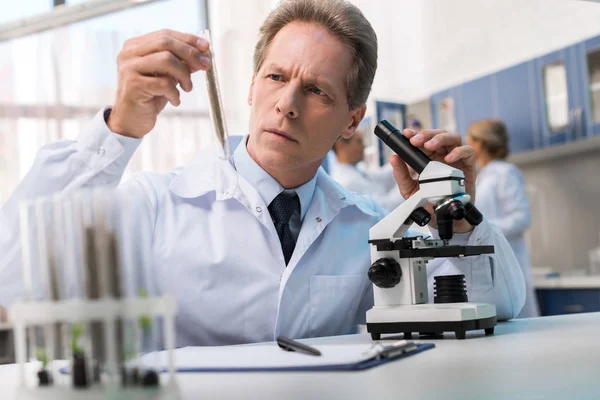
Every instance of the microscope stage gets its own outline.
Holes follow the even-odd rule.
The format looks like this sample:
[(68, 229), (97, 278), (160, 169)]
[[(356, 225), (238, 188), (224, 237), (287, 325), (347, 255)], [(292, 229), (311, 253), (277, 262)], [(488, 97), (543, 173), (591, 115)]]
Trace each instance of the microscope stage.
[(496, 313), (495, 306), (487, 303), (444, 303), (440, 304), (429, 304), (386, 306), (375, 306), (367, 312), (367, 329), (371, 334), (374, 340), (379, 340), (382, 333), (403, 333), (409, 338), (412, 332), (430, 333), (439, 334), (450, 331), (456, 333), (457, 339), (465, 339), (465, 331), (484, 329), (487, 334), (492, 334), (496, 323)]

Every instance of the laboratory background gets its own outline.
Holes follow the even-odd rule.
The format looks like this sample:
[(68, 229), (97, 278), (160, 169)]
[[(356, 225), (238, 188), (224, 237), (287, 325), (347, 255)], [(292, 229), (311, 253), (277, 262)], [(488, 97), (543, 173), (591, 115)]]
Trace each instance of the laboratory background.
[[(366, 174), (385, 174), (391, 151), (372, 133), (378, 121), (386, 119), (399, 128), (440, 129), (459, 133), (466, 141), (473, 123), (483, 120), (500, 120), (506, 129), (509, 154), (506, 160), (521, 172), (529, 216), (521, 236), (530, 267), (530, 284), (537, 310), (532, 313), (542, 317), (600, 311), (600, 93), (600, 2), (579, 0), (352, 0), (363, 12), (377, 33), (379, 44), (378, 66), (361, 129), (363, 153), (352, 164)], [(164, 28), (197, 34), (209, 28), (229, 135), (246, 135), (250, 113), (247, 101), (254, 47), (261, 22), (278, 2), (273, 0), (0, 0), (0, 208), (30, 169), (40, 147), (55, 140), (76, 138), (95, 114), (115, 100), (117, 82), (117, 55), (127, 39)], [(202, 71), (193, 75), (194, 91), (181, 93), (181, 106), (166, 105), (151, 134), (146, 137), (127, 167), (124, 181), (137, 171), (166, 171), (189, 163), (199, 151), (216, 143)], [(14, 363), (11, 328), (2, 309), (0, 327), (0, 363)], [(332, 176), (340, 161), (333, 149), (322, 166)]]

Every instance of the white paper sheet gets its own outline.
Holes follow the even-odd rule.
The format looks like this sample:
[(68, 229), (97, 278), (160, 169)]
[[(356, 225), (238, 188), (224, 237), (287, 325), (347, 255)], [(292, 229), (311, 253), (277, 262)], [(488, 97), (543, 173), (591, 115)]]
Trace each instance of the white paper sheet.
[[(265, 344), (207, 347), (188, 347), (175, 350), (175, 365), (177, 370), (197, 369), (201, 370), (224, 369), (271, 369), (355, 364), (373, 357), (372, 344), (322, 345), (313, 346), (321, 352), (322, 356), (315, 356), (302, 353), (284, 351), (274, 343)], [(167, 358), (166, 351), (144, 355), (140, 360), (140, 365), (160, 369), (167, 369)]]

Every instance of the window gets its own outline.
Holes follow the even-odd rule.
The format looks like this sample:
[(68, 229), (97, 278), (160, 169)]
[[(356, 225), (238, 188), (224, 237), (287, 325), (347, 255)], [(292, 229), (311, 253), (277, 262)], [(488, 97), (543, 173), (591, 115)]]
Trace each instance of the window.
[(0, 24), (7, 23), (50, 11), (53, 6), (52, 0), (29, 0), (25, 1), (4, 0), (0, 7)]
[(600, 49), (587, 54), (587, 60), (590, 96), (593, 122), (597, 123), (600, 122)]
[[(116, 57), (126, 39), (163, 28), (195, 33), (203, 29), (201, 2), (197, 0), (171, 0), (151, 3), (78, 23), (0, 43), (0, 64), (0, 72), (4, 78), (0, 82), (0, 183), (0, 207), (4, 203), (19, 181), (30, 168), (36, 154), (41, 146), (60, 139), (72, 139), (83, 131), (92, 116), (114, 101), (117, 81)], [(127, 175), (138, 170), (163, 171), (187, 163), (197, 152), (213, 141), (203, 74), (194, 74), (194, 92), (181, 94), (182, 105), (176, 109), (169, 106), (161, 113), (154, 132), (142, 145), (128, 165)], [(1, 5), (0, 19), (15, 20), (50, 11), (53, 2), (49, 0), (33, 0), (25, 2), (12, 1), (8, 11), (15, 8), (10, 15), (4, 14), (6, 7)], [(70, 0), (68, 5), (82, 0)]]
[(554, 63), (546, 65), (543, 69), (543, 83), (545, 100), (546, 118), (547, 125), (550, 133), (557, 133), (565, 131), (568, 125), (568, 116), (569, 112), (568, 103), (567, 80), (566, 69), (563, 61), (559, 61)]

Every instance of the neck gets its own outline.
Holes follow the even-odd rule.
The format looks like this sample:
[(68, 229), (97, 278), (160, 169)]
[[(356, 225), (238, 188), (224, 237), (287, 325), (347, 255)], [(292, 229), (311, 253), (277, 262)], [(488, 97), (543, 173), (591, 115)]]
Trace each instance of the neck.
[(318, 160), (313, 163), (297, 168), (283, 170), (275, 168), (271, 168), (262, 164), (255, 155), (250, 145), (250, 141), (246, 143), (247, 150), (251, 158), (266, 172), (272, 177), (285, 189), (293, 189), (298, 187), (309, 181), (314, 177), (324, 158)]
[(492, 157), (485, 155), (481, 155), (477, 161), (481, 169), (488, 165), (488, 164), (494, 160)]
[(340, 153), (341, 154), (337, 154), (336, 156), (338, 163), (343, 164), (349, 164), (354, 166), (358, 163), (345, 155)]

